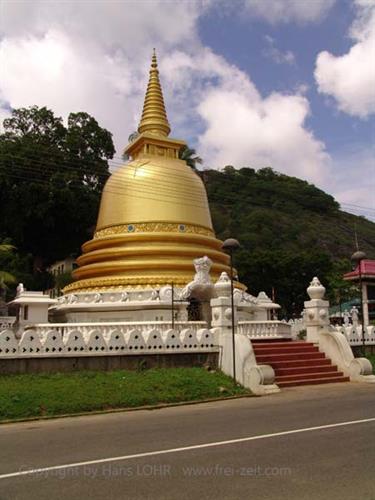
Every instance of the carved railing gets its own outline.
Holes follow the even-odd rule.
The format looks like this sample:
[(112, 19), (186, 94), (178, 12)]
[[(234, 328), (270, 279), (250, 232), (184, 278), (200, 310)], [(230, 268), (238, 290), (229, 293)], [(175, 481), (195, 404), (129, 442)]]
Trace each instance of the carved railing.
[[(354, 325), (342, 326), (336, 326), (335, 329), (343, 334), (344, 334), (351, 346), (363, 345), (363, 339), (362, 326), (358, 325), (352, 326)], [(365, 345), (375, 345), (375, 326), (367, 326), (364, 331), (364, 335)]]
[(178, 326), (189, 326), (188, 328), (172, 329), (168, 323), (155, 323), (156, 327), (149, 323), (140, 322), (136, 323), (104, 323), (50, 324), (36, 325), (26, 329), (18, 340), (10, 329), (0, 332), (0, 358), (67, 356), (146, 354), (181, 352), (215, 352), (219, 349), (214, 344), (214, 338), (212, 332), (205, 328), (200, 328), (205, 322), (185, 322)]
[(0, 332), (3, 330), (7, 329), (12, 327), (12, 326), (16, 320), (16, 317), (14, 316), (0, 316)]
[[(123, 335), (136, 328), (143, 333), (147, 333), (151, 330), (158, 329), (162, 334), (172, 328), (171, 321), (159, 321), (151, 322), (145, 321), (143, 322), (91, 322), (69, 323), (56, 323), (36, 324), (29, 327), (34, 329), (38, 335), (43, 335), (50, 330), (54, 330), (61, 335), (66, 335), (73, 330), (79, 329), (81, 333), (85, 336), (94, 329), (99, 328), (104, 336), (108, 335), (114, 328), (118, 329)], [(196, 332), (200, 329), (207, 327), (206, 322), (202, 321), (175, 321), (174, 326), (176, 330), (182, 330), (188, 328)]]
[(243, 334), (253, 339), (264, 338), (264, 339), (277, 338), (291, 338), (291, 325), (282, 321), (278, 321), (242, 321), (238, 322), (237, 331), (238, 333)]

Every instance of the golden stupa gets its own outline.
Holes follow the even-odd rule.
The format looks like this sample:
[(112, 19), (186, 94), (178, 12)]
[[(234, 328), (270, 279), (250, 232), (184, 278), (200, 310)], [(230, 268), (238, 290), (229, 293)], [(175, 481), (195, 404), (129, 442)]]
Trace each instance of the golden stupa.
[(185, 145), (184, 141), (169, 138), (170, 128), (167, 117), (160, 83), (156, 56), (154, 51), (141, 120), (138, 129), (139, 135), (124, 151), (132, 160), (118, 169), (108, 180), (103, 190), (96, 229), (93, 239), (85, 243), (82, 248), (83, 253), (77, 260), (78, 267), (74, 272), (74, 282), (65, 288), (64, 293), (118, 290), (137, 288), (154, 288), (173, 284), (181, 288), (191, 282), (195, 273), (193, 259), (207, 255), (212, 261), (211, 276), (215, 281), (223, 271), (230, 273), (229, 258), (221, 249), (221, 243), (214, 234), (205, 187), (201, 179), (184, 161), (179, 159), (179, 150)]

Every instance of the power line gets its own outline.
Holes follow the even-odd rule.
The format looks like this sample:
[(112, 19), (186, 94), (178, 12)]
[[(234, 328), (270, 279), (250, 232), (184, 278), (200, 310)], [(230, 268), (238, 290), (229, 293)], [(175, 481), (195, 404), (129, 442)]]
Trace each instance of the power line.
[[(183, 191), (190, 193), (192, 197), (196, 197), (200, 198), (200, 196), (195, 189), (188, 189), (184, 181), (184, 177), (187, 180), (191, 179), (189, 170), (186, 170), (186, 174), (180, 169), (175, 169), (178, 173), (178, 175), (171, 174), (173, 175), (164, 174), (163, 172), (156, 171), (158, 179), (152, 179), (153, 184), (156, 184), (162, 187), (167, 186), (169, 190), (180, 193), (179, 185)], [(61, 163), (51, 162), (44, 162), (34, 159), (28, 159), (27, 161), (33, 165), (25, 165), (19, 168), (20, 170), (27, 171), (31, 173), (38, 173), (38, 174), (46, 172), (46, 167), (53, 166), (61, 167), (63, 164), (65, 169), (71, 172), (75, 172), (80, 173), (73, 167)], [(146, 160), (139, 165), (132, 164), (130, 168), (134, 168), (134, 175), (138, 169), (147, 166), (148, 170), (153, 171), (158, 170), (158, 166), (153, 165), (150, 160)], [(93, 175), (94, 175), (100, 179), (107, 180), (111, 175), (97, 173), (86, 174), (87, 179)], [(11, 153), (10, 158), (24, 158), (17, 155), (12, 155)], [(174, 186), (171, 187), (171, 177), (174, 176)], [(120, 179), (115, 182), (112, 177), (112, 182), (122, 183)], [(91, 164), (82, 162), (81, 165), (89, 165)], [(61, 173), (63, 175), (64, 171), (56, 172), (56, 174)], [(191, 169), (187, 165), (185, 169)], [(164, 182), (164, 178), (169, 180), (165, 181)], [(126, 166), (126, 164), (122, 164), (122, 166)], [(171, 170), (168, 166), (168, 170)], [(8, 173), (7, 175), (12, 175)]]
[[(174, 178), (174, 186), (171, 186), (171, 175), (167, 175), (157, 171), (158, 178), (152, 180), (152, 184), (156, 186), (152, 190), (148, 190), (143, 188), (138, 189), (134, 188), (133, 191), (142, 194), (151, 194), (155, 196), (163, 194), (164, 202), (166, 193), (169, 198), (180, 198), (181, 192), (188, 193), (191, 201), (195, 200), (200, 203), (202, 197), (194, 190), (187, 189), (185, 182), (176, 182), (176, 178)], [(69, 165), (67, 161), (59, 162), (48, 160), (44, 162), (39, 159), (33, 159), (11, 153), (7, 153), (3, 156), (13, 159), (19, 159), (32, 163), (32, 165), (24, 165), (19, 169), (38, 176), (34, 175), (33, 182), (35, 182), (39, 179), (44, 181), (45, 176), (40, 175), (46, 172), (46, 167), (53, 166), (62, 167), (69, 171), (77, 172), (76, 168)], [(112, 184), (114, 189), (106, 191), (120, 195), (126, 192), (126, 196), (131, 196), (128, 189), (125, 188), (121, 179), (114, 181), (112, 177)], [(341, 207), (350, 207), (349, 210), (361, 211), (370, 216), (375, 212), (375, 208), (347, 203), (341, 203)], [(135, 173), (138, 168), (146, 166), (150, 170), (159, 168), (151, 163), (152, 160), (146, 160), (138, 166), (135, 165)], [(29, 178), (13, 172), (6, 175), (10, 177), (22, 180), (30, 181)], [(77, 162), (80, 166), (91, 165), (90, 161), (77, 158), (73, 158), (72, 161)], [(91, 174), (100, 179), (105, 180), (110, 177), (105, 173), (95, 173)], [(174, 170), (178, 172), (178, 179), (182, 174), (181, 169), (168, 166), (168, 170)], [(126, 165), (124, 162), (118, 163), (114, 160), (107, 160), (121, 167)], [(89, 179), (92, 175), (87, 175), (83, 177)], [(189, 204), (189, 206), (198, 206), (195, 204)], [(140, 197), (143, 199), (153, 199), (151, 198)], [(159, 197), (154, 200), (160, 201)], [(186, 169), (191, 169), (187, 165)], [(164, 178), (169, 180), (164, 182)], [(131, 166), (134, 167), (134, 162)], [(262, 204), (257, 205), (262, 207)]]
[[(208, 202), (204, 205), (195, 203), (190, 203), (183, 201), (176, 195), (170, 195), (157, 198), (151, 196), (147, 196), (147, 194), (157, 196), (161, 193), (143, 189), (134, 189), (133, 188), (131, 192), (123, 187), (116, 190), (110, 189), (106, 189), (106, 193), (109, 193), (123, 196), (124, 194), (128, 197), (139, 199), (150, 200), (159, 202), (163, 202), (170, 203), (174, 205), (178, 204), (196, 208), (201, 208), (205, 209), (209, 207)], [(32, 182), (35, 184), (43, 186), (48, 186), (50, 182), (43, 180), (39, 180), (34, 178)], [(18, 175), (11, 174), (11, 177), (21, 180), (30, 182), (29, 178)], [(132, 194), (135, 192), (141, 194)]]
[[(77, 163), (79, 166), (84, 165), (91, 165), (91, 163), (82, 159), (76, 157), (72, 157), (62, 162), (51, 164), (56, 166), (65, 165), (65, 168), (71, 170), (76, 170), (74, 167), (70, 166), (70, 163)], [(114, 154), (112, 158), (101, 158), (99, 159), (112, 165), (116, 168), (125, 166), (126, 162), (123, 157)], [(41, 153), (40, 149), (45, 150), (46, 154), (49, 151), (54, 154), (59, 153), (64, 154), (69, 154), (69, 150), (68, 152), (63, 151), (57, 147), (47, 146), (49, 145), (38, 143), (38, 155)], [(341, 206), (348, 206), (366, 210), (375, 211), (375, 208), (358, 205), (347, 203), (340, 203)], [(178, 168), (172, 166), (168, 166), (168, 170), (176, 170), (181, 176), (181, 170)], [(15, 155), (12, 153), (9, 154), (14, 158), (18, 158), (25, 160), (25, 156)], [(27, 161), (31, 161), (43, 165), (39, 160), (27, 158)], [(94, 174), (99, 177), (106, 178), (108, 174), (100, 174), (99, 172)], [(158, 176), (162, 176), (168, 178), (169, 180), (169, 176), (158, 172)], [(151, 164), (150, 167), (156, 167)], [(6, 155), (9, 155), (7, 152)]]
[[(161, 186), (156, 182), (152, 181), (152, 185), (149, 183), (148, 189), (144, 186), (131, 186), (131, 191), (126, 182), (116, 181), (112, 179), (110, 189), (107, 185), (105, 189), (106, 192), (111, 192), (117, 194), (126, 194), (127, 196), (134, 192), (142, 194), (149, 193), (147, 194), (158, 195), (163, 197), (174, 198), (188, 197), (192, 202), (194, 201), (197, 203), (201, 202), (202, 198), (199, 193), (191, 194), (184, 189), (175, 189), (171, 188), (166, 184), (163, 185), (166, 187)], [(21, 173), (13, 173), (8, 174), (8, 178), (18, 179), (31, 182), (41, 182), (48, 186), (51, 183), (45, 177), (39, 176), (35, 176), (31, 179)], [(69, 186), (71, 183), (64, 183)], [(36, 173), (32, 171), (31, 173)]]
[[(123, 157), (113, 155), (113, 158), (100, 158), (100, 160), (105, 161), (112, 164), (116, 167), (121, 166), (125, 166), (126, 162)], [(54, 154), (59, 153), (66, 155), (67, 154), (73, 154), (68, 151), (63, 151), (57, 148), (53, 148), (49, 146), (38, 143), (38, 155), (41, 153), (40, 148), (46, 152), (50, 151)], [(85, 162), (83, 159), (73, 157), (69, 159), (69, 163), (74, 162), (80, 165)], [(176, 170), (180, 172), (180, 169), (172, 166), (167, 167), (171, 170)], [(23, 155), (21, 158), (24, 159)], [(71, 166), (67, 168), (72, 168)]]
[(375, 208), (363, 206), (361, 206), (353, 204), (344, 203), (340, 203), (341, 206), (345, 206), (350, 207), (361, 209), (367, 210), (375, 212)]
[[(162, 180), (158, 181), (153, 179), (153, 184), (156, 184), (156, 188), (151, 191), (141, 188), (140, 190), (134, 189), (143, 194), (148, 192), (154, 194), (169, 193), (170, 197), (174, 198), (181, 195), (181, 190), (172, 188), (170, 187), (170, 183), (167, 183)], [(33, 160), (37, 164), (34, 168), (29, 166), (25, 167), (21, 170), (25, 170), (33, 174), (41, 174), (46, 170), (42, 167), (48, 166), (48, 163), (44, 163)], [(115, 188), (118, 187), (117, 191), (107, 191), (109, 192), (113, 192), (117, 194), (122, 194), (122, 191), (126, 192), (129, 196), (129, 192), (119, 179), (117, 182), (111, 181)], [(369, 207), (343, 203), (340, 205), (344, 207), (347, 206), (356, 209), (356, 211), (375, 212), (375, 210)], [(7, 174), (8, 177), (17, 178), (30, 181), (28, 177), (12, 172)], [(190, 196), (191, 200), (196, 199), (200, 202), (201, 198), (196, 192)], [(34, 175), (33, 181), (40, 180), (45, 181), (45, 177), (41, 176), (35, 178)], [(168, 187), (168, 190), (160, 189), (160, 186)], [(186, 192), (186, 186), (183, 184), (182, 189)], [(143, 163), (139, 168), (145, 165)]]

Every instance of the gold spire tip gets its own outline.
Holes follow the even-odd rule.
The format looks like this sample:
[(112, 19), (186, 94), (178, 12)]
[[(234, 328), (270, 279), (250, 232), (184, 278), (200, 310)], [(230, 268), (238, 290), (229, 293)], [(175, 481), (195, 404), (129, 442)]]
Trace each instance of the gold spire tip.
[(153, 68), (157, 69), (157, 60), (155, 48), (153, 50), (152, 59), (151, 68)]
[(153, 49), (150, 72), (149, 73), (149, 80), (145, 98), (141, 120), (138, 129), (138, 133), (148, 132), (152, 134), (165, 137), (169, 135), (170, 131), (170, 127), (168, 121), (165, 108), (162, 90), (159, 78), (159, 74), (155, 49)]

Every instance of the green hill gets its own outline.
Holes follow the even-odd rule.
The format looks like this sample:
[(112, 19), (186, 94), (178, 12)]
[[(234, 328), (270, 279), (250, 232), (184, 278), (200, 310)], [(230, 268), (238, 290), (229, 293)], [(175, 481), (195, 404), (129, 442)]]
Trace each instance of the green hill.
[(219, 238), (236, 237), (243, 246), (234, 257), (241, 281), (247, 285), (250, 293), (255, 294), (262, 290), (271, 296), (273, 290), (276, 299), (283, 307), (283, 313), (289, 315), (298, 314), (302, 307), (303, 301), (307, 299), (305, 290), (313, 276), (318, 276), (327, 288), (327, 295), (333, 303), (356, 293), (341, 278), (343, 273), (351, 270), (350, 256), (355, 249), (355, 230), (357, 234), (360, 248), (366, 252), (368, 258), (375, 258), (375, 222), (341, 211), (333, 197), (305, 181), (275, 172), (268, 167), (257, 171), (250, 168), (235, 169), (226, 166), (222, 171), (210, 170), (202, 173), (209, 199), (214, 226)]

